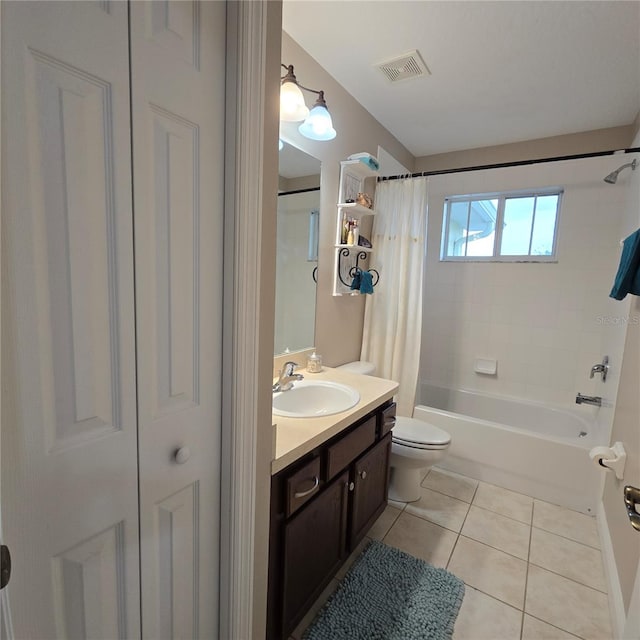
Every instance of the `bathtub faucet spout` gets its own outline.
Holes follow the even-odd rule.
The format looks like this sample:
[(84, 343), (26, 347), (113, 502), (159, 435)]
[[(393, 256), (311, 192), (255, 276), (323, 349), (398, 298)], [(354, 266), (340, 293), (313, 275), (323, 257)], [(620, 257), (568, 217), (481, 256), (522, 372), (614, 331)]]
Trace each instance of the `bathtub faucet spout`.
[(576, 404), (589, 404), (600, 407), (602, 404), (602, 397), (596, 396), (591, 396), (585, 395), (578, 393), (576, 397)]

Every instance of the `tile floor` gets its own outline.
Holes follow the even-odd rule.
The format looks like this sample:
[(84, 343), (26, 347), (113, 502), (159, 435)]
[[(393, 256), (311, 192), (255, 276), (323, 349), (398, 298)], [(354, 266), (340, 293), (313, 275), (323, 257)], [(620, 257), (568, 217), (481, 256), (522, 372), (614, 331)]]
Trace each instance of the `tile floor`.
[(595, 518), (498, 487), (433, 468), (422, 481), (422, 499), (410, 504), (391, 502), (360, 545), (292, 635), (293, 640), (298, 640), (369, 539), (377, 539), (437, 566), (445, 568), (464, 580), (466, 587), (465, 597), (455, 627), (453, 640), (611, 640), (611, 632), (607, 595)]

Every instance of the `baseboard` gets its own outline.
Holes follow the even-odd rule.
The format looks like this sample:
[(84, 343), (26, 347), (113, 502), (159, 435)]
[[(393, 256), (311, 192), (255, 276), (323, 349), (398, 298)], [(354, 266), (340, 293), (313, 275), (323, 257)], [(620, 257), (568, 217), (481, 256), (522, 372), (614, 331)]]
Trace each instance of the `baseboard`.
[(604, 567), (612, 629), (612, 636), (614, 640), (622, 638), (624, 631), (626, 619), (624, 603), (610, 534), (603, 502), (601, 500), (598, 506), (596, 519), (601, 546), (602, 558)]

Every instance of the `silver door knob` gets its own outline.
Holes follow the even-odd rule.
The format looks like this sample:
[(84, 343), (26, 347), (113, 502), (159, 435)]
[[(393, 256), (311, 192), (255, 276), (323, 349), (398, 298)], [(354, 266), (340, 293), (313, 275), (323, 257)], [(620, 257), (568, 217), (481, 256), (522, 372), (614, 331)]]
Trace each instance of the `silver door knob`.
[(189, 460), (190, 456), (190, 450), (187, 446), (177, 449), (174, 455), (174, 459), (177, 464), (184, 464)]

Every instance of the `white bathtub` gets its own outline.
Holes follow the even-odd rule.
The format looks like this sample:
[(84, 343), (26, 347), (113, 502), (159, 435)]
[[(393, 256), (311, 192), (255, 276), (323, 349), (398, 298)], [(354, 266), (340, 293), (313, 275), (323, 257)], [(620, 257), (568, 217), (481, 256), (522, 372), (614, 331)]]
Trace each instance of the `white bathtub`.
[(518, 399), (507, 398), (463, 390), (452, 390), (431, 386), (423, 386), (421, 403), (414, 408), (414, 417), (438, 426), (451, 434), (452, 440), (448, 455), (438, 466), (464, 475), (586, 513), (595, 513), (602, 472), (589, 459), (589, 449), (596, 445), (593, 425), (576, 412), (548, 407), (542, 404)]

